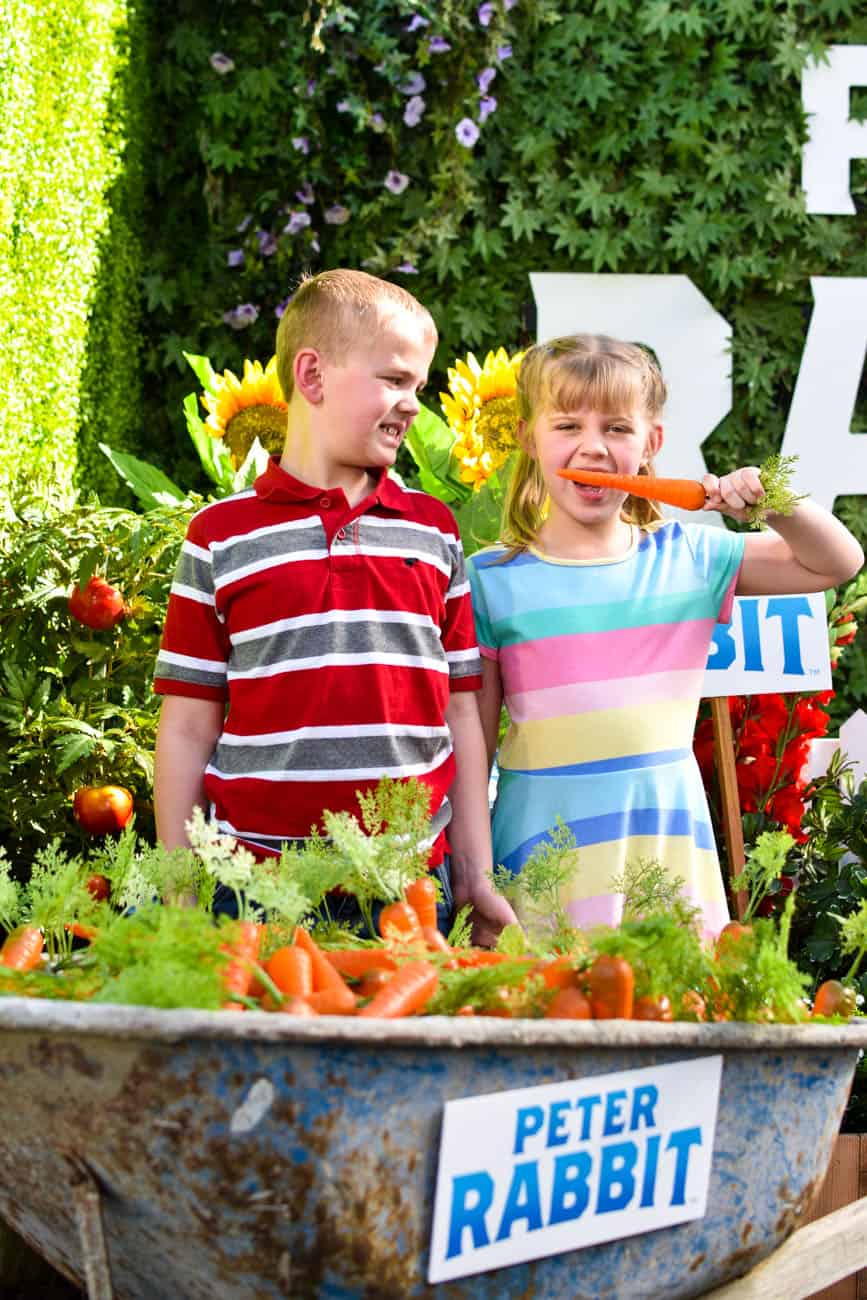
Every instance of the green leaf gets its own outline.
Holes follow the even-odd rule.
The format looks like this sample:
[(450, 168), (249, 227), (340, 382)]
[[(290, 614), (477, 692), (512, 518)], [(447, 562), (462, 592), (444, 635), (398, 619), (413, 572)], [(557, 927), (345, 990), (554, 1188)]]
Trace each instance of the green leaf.
[(458, 479), (451, 453), (454, 442), (454, 433), (446, 422), (422, 404), (420, 410), (407, 433), (405, 441), (407, 448), (418, 466), (422, 489), (448, 503), (464, 501), (470, 497), (472, 489)]
[(158, 468), (130, 454), (112, 449), (103, 443), (99, 443), (99, 448), (106, 456), (121, 477), (148, 510), (159, 506), (190, 505), (189, 498)]
[(76, 582), (82, 591), (87, 585), (104, 555), (104, 549), (98, 545), (86, 549), (82, 555), (78, 568)]
[(81, 735), (76, 735), (53, 742), (58, 755), (55, 765), (55, 772), (59, 775), (79, 760), (89, 757), (93, 752), (96, 746), (96, 742), (91, 736)]
[(185, 400), (183, 406), (188, 432), (205, 471), (222, 492), (233, 492), (235, 473), (229, 452), (223, 439), (214, 437), (208, 433), (203, 422), (198, 415), (198, 404), (195, 394), (189, 394)]
[(183, 356), (195, 373), (204, 391), (212, 395), (217, 395), (217, 383), (218, 375), (213, 369), (208, 357), (192, 354), (184, 351)]

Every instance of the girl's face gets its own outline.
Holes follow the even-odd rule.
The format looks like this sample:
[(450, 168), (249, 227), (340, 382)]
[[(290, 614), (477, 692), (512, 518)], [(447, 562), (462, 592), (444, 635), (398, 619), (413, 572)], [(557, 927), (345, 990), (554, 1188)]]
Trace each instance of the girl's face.
[(636, 407), (610, 412), (582, 407), (572, 410), (544, 410), (523, 433), (526, 447), (537, 460), (550, 497), (549, 522), (570, 521), (594, 529), (616, 526), (627, 493), (586, 486), (560, 477), (556, 471), (562, 468), (580, 468), (628, 474), (634, 474), (657, 453), (662, 443), (662, 425), (652, 421)]

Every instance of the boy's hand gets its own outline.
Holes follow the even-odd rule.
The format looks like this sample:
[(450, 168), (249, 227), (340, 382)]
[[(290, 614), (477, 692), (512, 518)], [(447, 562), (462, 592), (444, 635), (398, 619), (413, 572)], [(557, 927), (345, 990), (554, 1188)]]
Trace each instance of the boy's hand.
[(759, 467), (747, 466), (734, 471), (720, 478), (707, 473), (702, 480), (707, 496), (704, 510), (714, 510), (742, 522), (748, 521), (750, 508), (762, 500), (765, 494), (759, 475)]
[(480, 871), (459, 867), (452, 859), (452, 886), (456, 910), (468, 903), (472, 906), (471, 918), (473, 943), (478, 946), (493, 947), (500, 933), (506, 925), (518, 923), (516, 915), (507, 900), (497, 893), (488, 875)]

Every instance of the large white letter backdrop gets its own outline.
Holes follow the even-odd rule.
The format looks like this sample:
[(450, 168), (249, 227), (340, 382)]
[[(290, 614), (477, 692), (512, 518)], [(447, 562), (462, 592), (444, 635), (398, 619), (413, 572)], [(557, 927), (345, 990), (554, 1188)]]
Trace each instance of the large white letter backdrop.
[(867, 124), (850, 120), (850, 91), (853, 86), (867, 86), (867, 45), (829, 46), (826, 62), (809, 61), (802, 75), (802, 105), (807, 116), (809, 136), (802, 153), (802, 187), (805, 193), (807, 213), (829, 215), (854, 215), (856, 211), (850, 192), (850, 159), (867, 157)]

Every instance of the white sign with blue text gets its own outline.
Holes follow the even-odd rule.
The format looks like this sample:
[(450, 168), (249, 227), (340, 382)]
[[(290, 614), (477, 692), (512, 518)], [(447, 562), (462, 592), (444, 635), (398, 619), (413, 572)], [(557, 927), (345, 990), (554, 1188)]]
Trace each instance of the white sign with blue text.
[(702, 697), (780, 693), (816, 692), (831, 689), (831, 671), (825, 598), (823, 593), (735, 598), (730, 623), (716, 625), (706, 668), (702, 690)]
[(721, 1054), (697, 1059), (446, 1102), (444, 1109), (428, 1273), (429, 1283), (441, 1282), (701, 1218), (705, 1214), (722, 1068)]

